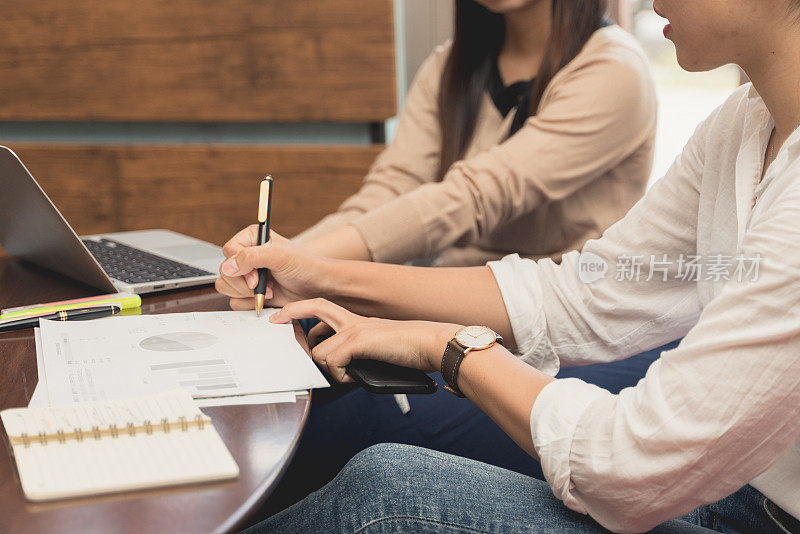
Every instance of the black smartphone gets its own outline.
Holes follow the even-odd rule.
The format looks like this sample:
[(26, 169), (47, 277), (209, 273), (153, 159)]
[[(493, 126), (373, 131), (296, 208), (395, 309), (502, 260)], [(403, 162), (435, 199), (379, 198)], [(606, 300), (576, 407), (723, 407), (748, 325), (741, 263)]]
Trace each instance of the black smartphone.
[(422, 371), (415, 369), (403, 367), (375, 360), (355, 359), (346, 367), (348, 375), (350, 376), (365, 389), (371, 393), (384, 394), (433, 394), (437, 389), (438, 385), (432, 378)]

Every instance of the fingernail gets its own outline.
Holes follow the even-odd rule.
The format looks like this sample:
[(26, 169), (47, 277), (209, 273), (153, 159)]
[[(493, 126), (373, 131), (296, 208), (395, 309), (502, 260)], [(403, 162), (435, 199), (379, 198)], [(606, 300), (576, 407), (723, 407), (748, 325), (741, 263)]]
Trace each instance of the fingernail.
[(222, 265), (222, 270), (223, 274), (230, 276), (234, 276), (234, 275), (238, 274), (239, 270), (235, 258), (231, 257), (225, 261)]
[(245, 276), (247, 284), (250, 289), (254, 289), (256, 286), (258, 282), (258, 276), (256, 272), (252, 271)]
[(269, 321), (271, 322), (275, 322), (276, 318), (279, 316), (280, 312), (275, 312), (269, 317)]

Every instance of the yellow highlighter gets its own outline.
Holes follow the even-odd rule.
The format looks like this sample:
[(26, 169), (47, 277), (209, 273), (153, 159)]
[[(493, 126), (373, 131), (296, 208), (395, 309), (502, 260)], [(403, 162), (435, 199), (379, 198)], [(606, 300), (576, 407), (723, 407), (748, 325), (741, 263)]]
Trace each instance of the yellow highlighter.
[(112, 305), (120, 307), (122, 311), (121, 315), (129, 315), (124, 311), (136, 309), (141, 307), (141, 299), (139, 295), (128, 293), (116, 293), (63, 301), (38, 304), (7, 309), (2, 310), (2, 314), (0, 314), (0, 320), (30, 317), (48, 314), (59, 311), (96, 306), (104, 306)]

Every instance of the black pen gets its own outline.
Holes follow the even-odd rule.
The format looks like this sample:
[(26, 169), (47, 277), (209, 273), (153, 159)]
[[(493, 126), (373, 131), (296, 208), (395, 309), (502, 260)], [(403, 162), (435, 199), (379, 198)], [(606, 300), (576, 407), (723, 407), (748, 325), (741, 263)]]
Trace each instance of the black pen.
[[(257, 245), (259, 246), (269, 242), (270, 238), (271, 201), (272, 197), (273, 180), (271, 175), (267, 175), (261, 182), (260, 189), (258, 215), (258, 234)], [(255, 308), (256, 312), (259, 317), (264, 305), (265, 295), (268, 276), (268, 269), (261, 267), (258, 271), (258, 283), (254, 291), (255, 299)]]
[(0, 323), (0, 333), (5, 332), (38, 327), (41, 320), (71, 321), (76, 320), (86, 320), (111, 316), (120, 312), (120, 306), (100, 306), (85, 308), (60, 311), (46, 315), (15, 320)]

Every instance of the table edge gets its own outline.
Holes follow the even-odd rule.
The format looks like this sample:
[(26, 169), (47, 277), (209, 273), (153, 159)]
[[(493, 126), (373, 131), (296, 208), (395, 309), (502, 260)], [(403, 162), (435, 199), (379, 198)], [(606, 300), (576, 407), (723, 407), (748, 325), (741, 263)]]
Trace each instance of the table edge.
[(242, 504), (222, 523), (212, 532), (215, 534), (226, 534), (230, 532), (238, 532), (261, 504), (266, 501), (282, 478), (293, 458), (305, 429), (310, 410), (312, 397), (312, 390), (308, 390), (306, 404), (303, 414), (298, 426), (298, 430), (286, 453), (281, 459), (277, 469), (273, 469)]

